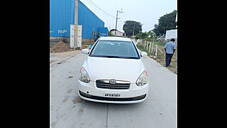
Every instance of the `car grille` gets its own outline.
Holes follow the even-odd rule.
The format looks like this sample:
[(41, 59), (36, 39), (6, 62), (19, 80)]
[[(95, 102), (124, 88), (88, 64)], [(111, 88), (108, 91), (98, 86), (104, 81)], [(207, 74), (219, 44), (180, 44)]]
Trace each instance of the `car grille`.
[(129, 81), (115, 80), (117, 81), (113, 84), (110, 83), (110, 80), (96, 80), (96, 86), (97, 88), (110, 89), (129, 89), (130, 83)]

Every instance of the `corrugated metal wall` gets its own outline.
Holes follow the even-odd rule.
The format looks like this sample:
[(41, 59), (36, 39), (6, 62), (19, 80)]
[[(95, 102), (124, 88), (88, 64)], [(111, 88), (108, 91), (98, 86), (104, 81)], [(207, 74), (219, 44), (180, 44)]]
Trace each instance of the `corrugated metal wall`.
[[(69, 37), (70, 35), (70, 24), (74, 24), (74, 0), (50, 0), (50, 36), (55, 37)], [(85, 39), (89, 39), (96, 38), (97, 34), (97, 32), (101, 29), (99, 28), (104, 28), (104, 22), (100, 19), (88, 8), (80, 1), (78, 3), (78, 24), (81, 25), (82, 25), (82, 38)]]
[(99, 28), (98, 31), (100, 34), (100, 36), (108, 36), (108, 28), (104, 27), (105, 28)]
[(69, 37), (70, 28), (70, 24), (73, 24), (74, 22), (74, 0), (50, 0), (50, 36), (57, 37)]
[(84, 30), (82, 33), (83, 38), (89, 39), (93, 38), (97, 38), (96, 37), (98, 30), (98, 28), (100, 28), (104, 27), (104, 22), (100, 19), (88, 8), (81, 2), (79, 2), (78, 10), (79, 14), (78, 13), (79, 22), (78, 20), (79, 25), (82, 25), (82, 29)]

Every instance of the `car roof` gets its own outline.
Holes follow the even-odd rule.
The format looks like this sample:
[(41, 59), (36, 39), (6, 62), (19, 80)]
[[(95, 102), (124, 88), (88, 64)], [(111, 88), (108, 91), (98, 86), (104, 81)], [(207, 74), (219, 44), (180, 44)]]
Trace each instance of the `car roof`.
[(100, 37), (99, 40), (107, 40), (120, 41), (133, 41), (129, 38), (123, 37)]

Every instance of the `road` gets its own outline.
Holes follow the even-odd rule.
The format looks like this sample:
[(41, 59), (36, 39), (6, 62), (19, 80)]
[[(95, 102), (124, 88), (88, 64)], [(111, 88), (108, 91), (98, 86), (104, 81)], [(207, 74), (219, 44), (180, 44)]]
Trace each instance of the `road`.
[(135, 104), (122, 105), (116, 104), (109, 104), (97, 103), (81, 100), (77, 94), (78, 89), (77, 84), (78, 86), (79, 71), (82, 64), (87, 55), (77, 54), (67, 60), (65, 60), (61, 63), (51, 65), (50, 72), (50, 94), (51, 98), (50, 107), (50, 117), (51, 115), (50, 124), (51, 128), (176, 128), (176, 112), (177, 108), (176, 103), (176, 96), (177, 75), (169, 71), (169, 70), (162, 66), (152, 59), (146, 56), (142, 60), (148, 72), (151, 86), (150, 91), (149, 97), (143, 103)]

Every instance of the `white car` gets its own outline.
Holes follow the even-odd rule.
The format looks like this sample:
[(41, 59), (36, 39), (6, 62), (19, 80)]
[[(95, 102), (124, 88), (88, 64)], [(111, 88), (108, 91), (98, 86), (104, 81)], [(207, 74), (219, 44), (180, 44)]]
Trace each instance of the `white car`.
[(132, 40), (128, 38), (118, 37), (100, 37), (94, 44), (91, 49), (82, 49), (82, 53), (86, 54), (88, 55), (80, 71), (79, 86), (79, 90), (78, 94), (82, 99), (90, 101), (106, 103), (136, 103), (141, 102), (145, 100), (148, 94), (149, 86), (148, 79), (148, 75), (140, 58), (147, 53), (143, 52), (140, 52)]

